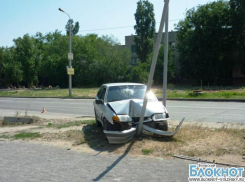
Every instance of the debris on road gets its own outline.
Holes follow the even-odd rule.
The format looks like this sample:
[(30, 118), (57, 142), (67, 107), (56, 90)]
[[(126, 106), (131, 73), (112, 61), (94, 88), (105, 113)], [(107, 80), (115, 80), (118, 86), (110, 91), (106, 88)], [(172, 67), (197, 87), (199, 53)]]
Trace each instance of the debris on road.
[(3, 124), (6, 124), (11, 123), (9, 124), (18, 123), (29, 124), (33, 123), (34, 119), (33, 121), (33, 118), (29, 117), (4, 117), (3, 122)]

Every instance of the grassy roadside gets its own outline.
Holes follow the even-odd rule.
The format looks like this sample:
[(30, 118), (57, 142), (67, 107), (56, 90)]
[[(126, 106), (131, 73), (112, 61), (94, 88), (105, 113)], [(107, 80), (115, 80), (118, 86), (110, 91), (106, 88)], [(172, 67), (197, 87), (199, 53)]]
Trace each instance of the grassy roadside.
[[(87, 148), (91, 150), (118, 154), (122, 154), (130, 147), (129, 154), (136, 155), (144, 155), (158, 157), (177, 155), (182, 155), (196, 157), (208, 157), (212, 156), (217, 157), (222, 157), (226, 158), (227, 155), (234, 156), (239, 156), (241, 159), (245, 154), (245, 126), (242, 130), (240, 125), (236, 127), (229, 128), (227, 125), (219, 128), (210, 128), (197, 124), (184, 124), (179, 131), (173, 138), (162, 138), (145, 135), (143, 135), (143, 140), (140, 141), (135, 138), (126, 144), (116, 145), (110, 145), (105, 136), (101, 127), (96, 127), (95, 122), (92, 118), (88, 120), (78, 121), (70, 121), (59, 123), (59, 120), (49, 120), (41, 124), (33, 124), (33, 126), (41, 126), (34, 128), (30, 128), (23, 131), (21, 126), (17, 125), (11, 127), (10, 133), (5, 130), (1, 134), (1, 126), (4, 130), (7, 126), (0, 125), (0, 139), (7, 140), (22, 140), (54, 143), (57, 147), (58, 143), (66, 142), (70, 143), (70, 148), (75, 150), (79, 149), (83, 150)], [(20, 129), (13, 132), (13, 127), (19, 128)], [(173, 127), (172, 130), (176, 127)]]
[[(5, 96), (22, 97), (68, 97), (69, 95), (69, 90), (67, 89), (30, 89), (27, 89), (23, 90), (0, 90), (0, 96)], [(73, 95), (73, 97), (88, 98), (94, 98), (97, 93), (99, 89), (100, 88), (82, 88), (78, 89), (74, 88), (72, 89)]]
[(93, 120), (85, 120), (81, 121), (73, 121), (65, 123), (58, 123), (60, 124), (49, 122), (47, 125), (47, 127), (51, 127), (59, 129), (64, 128), (75, 126), (80, 126), (85, 124), (90, 125), (95, 123), (95, 121)]
[[(205, 88), (202, 90), (198, 90), (198, 88), (192, 87), (194, 88), (178, 87), (169, 87), (168, 91), (167, 92), (167, 98), (172, 98), (172, 99), (176, 98), (183, 99), (245, 99), (245, 88), (243, 87), (239, 88), (231, 87), (225, 87), (222, 89), (217, 87), (211, 88)], [(57, 89), (47, 90), (49, 89), (42, 90), (36, 89), (38, 90), (9, 90), (5, 91), (1, 90), (0, 92), (0, 96), (21, 97), (68, 97), (68, 89)], [(97, 93), (99, 88), (77, 88), (73, 89), (73, 97), (76, 98), (93, 98), (95, 97)], [(163, 92), (161, 87), (153, 87), (152, 91), (155, 93), (157, 97), (162, 97), (162, 92)]]

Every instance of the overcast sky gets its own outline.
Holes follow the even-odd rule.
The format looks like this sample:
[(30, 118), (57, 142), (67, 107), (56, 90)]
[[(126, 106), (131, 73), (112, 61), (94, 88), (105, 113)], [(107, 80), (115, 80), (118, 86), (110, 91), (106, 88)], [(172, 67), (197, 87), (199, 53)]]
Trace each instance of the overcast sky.
[[(61, 8), (69, 14), (74, 21), (78, 21), (80, 24), (80, 29), (78, 34), (85, 35), (91, 33), (95, 33), (99, 35), (113, 35), (122, 44), (124, 44), (125, 36), (130, 35), (135, 33), (133, 27), (135, 24), (134, 14), (136, 10), (137, 0), (58, 0), (0, 0), (0, 46), (13, 46), (13, 39), (21, 37), (25, 34), (34, 35), (38, 32), (45, 34), (49, 32), (53, 32), (57, 29), (65, 33), (65, 26), (68, 20), (68, 16), (57, 9)], [(174, 30), (174, 24), (178, 23), (178, 21), (184, 18), (186, 10), (196, 6), (208, 3), (211, 0), (170, 0), (169, 31)], [(158, 31), (160, 21), (164, 3), (164, 0), (149, 0), (154, 6), (156, 23), (156, 30)]]

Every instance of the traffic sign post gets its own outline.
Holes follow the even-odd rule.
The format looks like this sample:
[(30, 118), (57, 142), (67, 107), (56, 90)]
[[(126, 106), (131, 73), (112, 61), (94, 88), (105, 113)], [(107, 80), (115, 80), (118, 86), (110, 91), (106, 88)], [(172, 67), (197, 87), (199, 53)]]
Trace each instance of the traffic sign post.
[(68, 60), (73, 60), (73, 53), (68, 53)]
[(67, 74), (70, 75), (74, 75), (74, 68), (67, 68)]

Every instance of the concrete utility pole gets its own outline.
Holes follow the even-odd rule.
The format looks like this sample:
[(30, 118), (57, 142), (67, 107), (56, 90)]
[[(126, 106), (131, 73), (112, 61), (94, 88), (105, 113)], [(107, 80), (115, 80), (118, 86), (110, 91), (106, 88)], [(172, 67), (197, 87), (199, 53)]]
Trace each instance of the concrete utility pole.
[(166, 19), (168, 10), (169, 0), (165, 0), (165, 2), (162, 15), (161, 21), (158, 34), (157, 37), (156, 43), (155, 45), (153, 57), (150, 71), (148, 79), (147, 86), (144, 98), (143, 106), (142, 109), (139, 123), (137, 129), (137, 136), (139, 136), (141, 134), (142, 130), (144, 117), (147, 103), (148, 100), (147, 95), (149, 92), (151, 88), (153, 77), (155, 69), (157, 59), (159, 51), (162, 35), (164, 24), (164, 23)]
[(168, 29), (169, 13), (169, 5), (167, 8), (167, 15), (165, 23), (165, 35), (164, 52), (164, 62), (163, 79), (163, 101), (162, 101), (164, 106), (166, 107), (166, 103), (167, 87), (167, 78), (168, 62)]
[[(68, 15), (69, 19), (69, 51), (68, 55), (69, 63), (69, 68), (73, 68), (72, 67), (71, 61), (73, 60), (73, 55), (71, 49), (72, 49), (72, 45), (71, 32), (72, 25), (71, 24), (71, 19), (68, 13), (67, 13), (63, 10), (60, 8), (58, 10)], [(69, 97), (73, 96), (72, 95), (72, 76), (73, 75), (69, 74)]]

